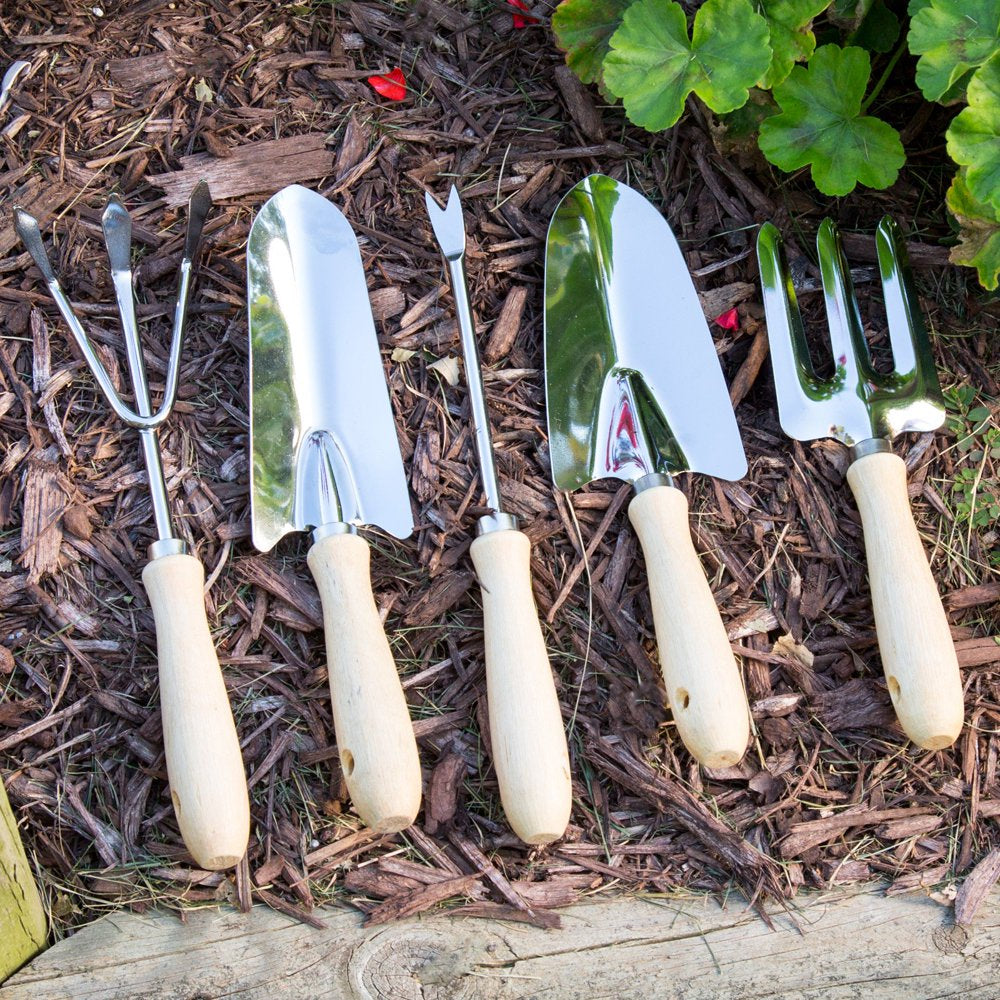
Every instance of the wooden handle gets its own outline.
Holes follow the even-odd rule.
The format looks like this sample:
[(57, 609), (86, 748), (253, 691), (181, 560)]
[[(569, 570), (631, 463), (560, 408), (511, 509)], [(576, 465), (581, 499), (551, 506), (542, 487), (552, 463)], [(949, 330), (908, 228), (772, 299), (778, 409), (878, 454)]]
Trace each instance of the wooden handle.
[(421, 773), (414, 732), (396, 667), (373, 597), (370, 578), (370, 550), (367, 542), (358, 535), (347, 533), (327, 536), (314, 544), (306, 557), (322, 600), (334, 727), (342, 769), (354, 806), (367, 826), (380, 833), (396, 832), (413, 824), (421, 799)]
[(952, 745), (961, 730), (964, 717), (963, 691), (952, 634), (913, 519), (907, 493), (905, 464), (897, 455), (885, 452), (866, 455), (851, 464), (846, 475), (862, 517), (875, 622), (882, 661), (890, 696), (903, 729), (913, 742), (926, 749), (939, 749)]
[(172, 802), (184, 842), (194, 859), (205, 869), (218, 870), (234, 867), (245, 854), (249, 835), (249, 805), (244, 767), (230, 704), (206, 618), (204, 598), (204, 570), (197, 558), (186, 554), (172, 554), (152, 560), (141, 574), (155, 618), (164, 745)]
[(656, 634), (667, 696), (682, 741), (695, 758), (706, 767), (721, 768), (735, 765), (743, 756), (749, 740), (749, 711), (740, 671), (735, 660), (708, 582), (691, 540), (686, 497), (680, 490), (669, 486), (656, 486), (638, 493), (630, 503), (628, 515), (638, 534), (645, 558)]
[(487, 687), (492, 751), (503, 807), (513, 831), (527, 844), (546, 844), (563, 836), (569, 819), (571, 804), (571, 784), (566, 737), (551, 670), (531, 588), (530, 567), (530, 541), (518, 530), (499, 530), (486, 533), (473, 541), (470, 552), (482, 589)]

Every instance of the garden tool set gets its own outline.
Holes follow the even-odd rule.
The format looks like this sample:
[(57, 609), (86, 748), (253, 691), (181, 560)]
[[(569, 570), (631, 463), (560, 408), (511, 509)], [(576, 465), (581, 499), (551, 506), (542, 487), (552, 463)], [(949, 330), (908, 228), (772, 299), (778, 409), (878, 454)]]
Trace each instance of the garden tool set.
[(243, 763), (228, 697), (207, 623), (203, 592), (204, 570), (199, 560), (188, 552), (188, 545), (174, 534), (156, 429), (168, 419), (176, 396), (191, 279), (204, 221), (212, 203), (206, 184), (196, 186), (189, 205), (187, 234), (181, 262), (164, 394), (159, 409), (153, 412), (135, 313), (131, 264), (131, 223), (127, 211), (115, 196), (109, 201), (102, 220), (135, 404), (127, 406), (73, 311), (49, 262), (35, 218), (15, 208), (15, 229), (31, 255), (104, 396), (118, 418), (138, 431), (147, 473), (157, 539), (149, 548), (150, 561), (141, 574), (155, 618), (164, 745), (172, 799), (180, 831), (193, 857), (206, 869), (224, 869), (236, 864), (245, 852), (249, 834), (249, 806)]
[[(549, 450), (554, 486), (568, 491), (609, 476), (633, 484), (628, 514), (642, 545), (666, 693), (680, 737), (695, 758), (710, 769), (738, 764), (749, 742), (749, 712), (741, 675), (701, 562), (692, 544), (687, 501), (673, 477), (692, 471), (736, 481), (747, 472), (746, 459), (718, 357), (681, 249), (664, 218), (642, 195), (611, 178), (592, 174), (565, 194), (551, 220), (545, 248), (544, 351)], [(254, 218), (247, 249), (250, 362), (250, 489), (253, 544), (268, 553), (287, 532), (312, 530), (307, 560), (322, 600), (334, 727), (343, 775), (360, 817), (377, 832), (392, 833), (412, 824), (420, 805), (422, 775), (408, 707), (372, 592), (369, 547), (357, 528), (372, 524), (401, 540), (413, 533), (413, 514), (357, 240), (342, 212), (318, 193), (293, 185), (275, 194)], [(829, 221), (820, 228), (819, 253), (834, 361), (832, 377), (820, 378), (813, 368), (777, 230), (768, 223), (761, 229), (758, 250), (781, 425), (794, 438), (835, 437), (852, 450), (848, 479), (861, 511), (878, 636), (890, 695), (906, 733), (921, 747), (940, 748), (954, 742), (963, 722), (962, 690), (948, 625), (908, 506), (904, 464), (888, 447), (895, 434), (936, 429), (945, 411), (898, 229), (885, 219), (876, 236), (896, 372), (882, 376), (871, 362), (837, 232)], [(210, 198), (199, 184), (191, 201), (163, 402), (153, 413), (134, 314), (128, 214), (115, 198), (104, 213), (104, 227), (135, 398), (133, 408), (123, 402), (58, 285), (33, 218), (18, 210), (15, 224), (107, 400), (120, 419), (138, 429), (148, 472), (157, 534), (143, 575), (156, 620), (167, 767), (178, 823), (192, 856), (205, 867), (224, 868), (242, 857), (249, 829), (246, 784), (228, 700), (205, 619), (202, 566), (172, 533), (156, 429), (169, 415), (176, 390), (192, 267)], [(464, 264), (466, 237), (461, 201), (453, 186), (444, 210), (427, 194), (426, 209), (450, 277), (465, 363), (469, 415), (486, 509), (469, 552), (481, 586), (491, 746), (503, 806), (512, 828), (526, 843), (545, 844), (563, 835), (570, 815), (571, 787), (566, 735), (531, 587), (530, 543), (501, 497)]]

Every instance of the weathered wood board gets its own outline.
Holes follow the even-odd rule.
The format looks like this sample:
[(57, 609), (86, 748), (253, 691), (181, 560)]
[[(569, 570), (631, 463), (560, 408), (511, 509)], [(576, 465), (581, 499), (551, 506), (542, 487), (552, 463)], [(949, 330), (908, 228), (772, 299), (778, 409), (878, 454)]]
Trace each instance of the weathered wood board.
[(572, 1000), (611, 997), (627, 1000), (733, 1000), (748, 997), (842, 1000), (924, 1000), (942, 996), (992, 1000), (1000, 995), (1000, 892), (990, 895), (972, 928), (954, 927), (949, 909), (924, 896), (888, 897), (873, 889), (806, 896), (774, 919), (774, 931), (736, 899), (724, 908), (710, 898), (622, 897), (584, 902), (562, 911), (563, 929), (545, 931), (526, 925), (435, 914), (365, 930), (357, 912), (328, 908), (316, 912), (329, 924), (325, 930), (312, 929), (270, 910), (256, 908), (248, 915), (212, 909), (189, 914), (185, 923), (169, 913), (119, 914), (104, 918), (43, 954), (0, 990), (0, 1000), (53, 1000), (59, 998), (172, 1000), (223, 997), (250, 1000), (341, 1000), (470, 998)]
[(44, 947), (47, 933), (46, 917), (22, 843), (3, 783), (0, 781), (0, 982)]

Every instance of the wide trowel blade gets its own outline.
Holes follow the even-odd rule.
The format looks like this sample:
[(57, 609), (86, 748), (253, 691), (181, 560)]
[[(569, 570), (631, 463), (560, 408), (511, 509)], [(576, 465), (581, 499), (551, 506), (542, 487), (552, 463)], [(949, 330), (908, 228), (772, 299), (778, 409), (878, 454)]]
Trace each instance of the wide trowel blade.
[(282, 189), (263, 206), (252, 224), (247, 253), (250, 350), (251, 511), (253, 544), (267, 552), (285, 533), (333, 522), (376, 525), (402, 539), (412, 533), (413, 521), (401, 455), (370, 306), (359, 248), (353, 231), (341, 212), (323, 196), (297, 185)]
[(633, 482), (647, 474), (698, 471), (734, 481), (746, 474), (746, 459), (722, 371), (687, 265), (668, 223), (642, 195), (607, 176), (591, 175), (572, 188), (558, 205), (548, 230), (545, 271), (545, 366), (550, 455), (554, 481), (560, 489), (573, 489), (598, 478), (615, 477)]

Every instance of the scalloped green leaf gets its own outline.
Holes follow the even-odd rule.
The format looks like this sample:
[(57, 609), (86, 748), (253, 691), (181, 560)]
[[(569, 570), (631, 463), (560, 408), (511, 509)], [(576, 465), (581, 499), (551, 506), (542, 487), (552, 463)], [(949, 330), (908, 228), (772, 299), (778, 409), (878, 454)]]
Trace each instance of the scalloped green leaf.
[(991, 291), (997, 289), (1000, 272), (1000, 218), (992, 208), (975, 198), (968, 186), (966, 172), (963, 168), (955, 177), (946, 195), (946, 205), (959, 224), (960, 243), (951, 250), (950, 259), (953, 263), (976, 268), (981, 286)]
[(1000, 210), (1000, 49), (996, 54), (980, 67), (969, 80), (967, 91), (968, 106), (954, 118), (946, 134), (947, 152), (955, 162), (967, 168), (966, 179), (969, 191), (977, 200), (991, 206), (995, 212)]
[(1000, 47), (1000, 4), (995, 0), (931, 0), (913, 13), (907, 40), (910, 53), (918, 56), (915, 81), (927, 99), (944, 103), (962, 99), (961, 85), (971, 72), (988, 60)]
[(625, 11), (631, 4), (633, 0), (562, 0), (552, 15), (551, 23), (557, 44), (566, 55), (567, 64), (584, 83), (597, 83), (600, 89), (604, 91), (602, 67), (609, 48), (609, 40), (621, 23)]
[(621, 25), (610, 39), (610, 50), (603, 63), (604, 78), (609, 91), (622, 99), (629, 119), (652, 132), (670, 128), (681, 116), (687, 96), (694, 91), (715, 113), (733, 111), (747, 102), (750, 87), (767, 71), (771, 61), (767, 21), (753, 9), (749, 0), (706, 0), (695, 15), (690, 39), (684, 10), (678, 3), (659, 0), (636, 0), (626, 12)]
[(809, 165), (813, 182), (822, 193), (838, 196), (850, 193), (858, 183), (880, 190), (893, 184), (906, 158), (898, 132), (881, 119), (862, 114), (861, 105), (870, 77), (870, 60), (867, 52), (860, 48), (826, 45), (817, 49), (807, 66), (795, 66), (786, 80), (772, 91), (782, 113), (765, 120), (761, 126), (759, 145), (767, 159), (783, 170), (790, 172)]
[(829, 0), (759, 0), (759, 8), (768, 22), (772, 52), (771, 64), (758, 84), (761, 88), (769, 89), (786, 79), (794, 64), (808, 59), (815, 50), (816, 40), (812, 30), (812, 20), (829, 5)]

